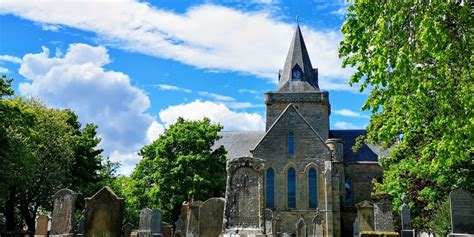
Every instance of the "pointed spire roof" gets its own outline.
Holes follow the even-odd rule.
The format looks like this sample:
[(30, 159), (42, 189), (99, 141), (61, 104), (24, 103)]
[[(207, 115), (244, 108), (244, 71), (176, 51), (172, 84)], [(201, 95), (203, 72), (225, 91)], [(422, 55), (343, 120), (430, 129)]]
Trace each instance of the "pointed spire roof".
[(292, 40), (290, 46), (284, 66), (282, 71), (281, 69), (279, 75), (278, 87), (277, 92), (310, 92), (319, 91), (318, 82), (318, 73), (317, 69), (313, 69), (305, 44), (300, 28), (298, 23)]

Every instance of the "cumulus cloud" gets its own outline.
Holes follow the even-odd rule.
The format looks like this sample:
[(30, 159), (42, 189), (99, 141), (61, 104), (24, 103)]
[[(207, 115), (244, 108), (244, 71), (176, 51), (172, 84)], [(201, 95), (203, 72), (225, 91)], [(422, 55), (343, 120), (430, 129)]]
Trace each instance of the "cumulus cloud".
[(338, 129), (365, 129), (365, 126), (362, 126), (356, 125), (352, 123), (343, 121), (340, 121), (335, 123), (335, 128)]
[[(0, 0), (0, 14), (12, 14), (42, 24), (70, 27), (95, 33), (108, 45), (131, 51), (168, 59), (176, 60), (189, 65), (210, 70), (220, 70), (241, 72), (272, 79), (276, 82), (278, 69), (282, 67), (295, 26), (272, 17), (270, 11), (265, 10), (246, 12), (222, 6), (207, 4), (190, 7), (185, 13), (178, 13), (154, 7), (149, 4), (132, 0), (89, 2), (85, 4), (80, 1), (64, 1), (60, 2)], [(351, 69), (341, 69), (341, 61), (338, 57), (338, 48), (342, 35), (336, 31), (319, 31), (306, 26), (302, 26), (308, 50), (315, 66), (319, 67), (320, 84), (323, 89), (340, 90), (351, 90), (347, 84)]]
[(348, 109), (342, 109), (340, 110), (335, 110), (334, 113), (343, 116), (350, 117), (365, 118), (369, 118), (369, 116), (367, 115), (362, 114), (358, 112), (353, 111)]
[(216, 102), (196, 100), (190, 103), (171, 106), (159, 112), (159, 117), (166, 127), (176, 122), (178, 117), (182, 117), (186, 119), (197, 120), (207, 117), (212, 121), (220, 124), (224, 126), (224, 130), (231, 131), (247, 131), (264, 130), (264, 118), (258, 113), (236, 112), (229, 109), (225, 104)]
[(123, 73), (104, 69), (103, 66), (110, 62), (107, 50), (103, 47), (95, 47), (84, 44), (71, 44), (64, 56), (50, 56), (49, 48), (43, 48), (42, 53), (28, 54), (23, 57), (19, 71), (28, 81), (19, 84), (19, 92), (24, 95), (30, 95), (40, 99), (50, 106), (61, 108), (70, 108), (78, 114), (82, 123), (93, 123), (99, 126), (98, 133), (102, 140), (100, 145), (114, 161), (130, 160), (132, 156), (137, 161), (137, 153), (140, 147), (157, 137), (163, 130), (162, 126), (156, 123), (153, 117), (145, 111), (150, 107), (150, 100), (143, 90), (131, 85), (129, 77)]

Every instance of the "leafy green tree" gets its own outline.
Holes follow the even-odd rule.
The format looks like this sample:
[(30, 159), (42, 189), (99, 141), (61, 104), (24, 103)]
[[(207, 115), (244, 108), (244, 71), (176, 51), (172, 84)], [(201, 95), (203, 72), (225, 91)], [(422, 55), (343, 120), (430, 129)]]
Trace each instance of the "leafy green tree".
[(418, 218), (417, 226), (425, 226), (430, 219), (437, 202), (445, 200), (450, 190), (461, 188), (474, 191), (474, 162), (473, 158), (474, 140), (474, 125), (473, 109), (474, 81), (471, 74), (474, 63), (472, 26), (474, 25), (471, 5), (464, 1), (440, 1), (435, 4), (429, 1), (356, 1), (348, 9), (347, 18), (342, 27), (344, 38), (340, 46), (339, 52), (345, 66), (355, 67), (355, 72), (351, 78), (350, 85), (359, 84), (361, 91), (371, 87), (370, 95), (362, 109), (371, 111), (372, 115), (365, 140), (372, 143), (378, 143), (391, 148), (391, 156), (380, 160), (385, 171), (383, 181), (375, 186), (376, 192), (392, 194), (396, 211), (401, 204), (400, 196), (405, 192), (411, 200), (410, 205)]
[(211, 149), (216, 140), (220, 138), (218, 133), (223, 126), (213, 124), (206, 118), (200, 121), (189, 121), (179, 118), (175, 124), (170, 126), (157, 140), (141, 149), (140, 154), (143, 157), (131, 175), (130, 186), (126, 191), (130, 208), (135, 209), (135, 216), (142, 207), (158, 208), (162, 210), (166, 221), (172, 221), (177, 220), (182, 202), (192, 199), (197, 200), (204, 200), (211, 197), (222, 196), (225, 188), (225, 156), (226, 152), (224, 148)]

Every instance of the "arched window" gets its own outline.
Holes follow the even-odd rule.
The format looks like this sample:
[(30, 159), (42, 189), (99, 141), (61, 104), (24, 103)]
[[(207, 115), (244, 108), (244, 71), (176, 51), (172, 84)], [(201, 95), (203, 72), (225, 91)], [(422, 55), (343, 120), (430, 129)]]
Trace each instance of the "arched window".
[(352, 181), (350, 179), (346, 179), (345, 182), (344, 187), (345, 185), (345, 202), (346, 206), (352, 206), (353, 204), (353, 188)]
[(296, 173), (294, 168), (290, 168), (287, 173), (287, 207), (290, 208), (296, 208)]
[(317, 200), (317, 188), (318, 190), (317, 183), (317, 173), (315, 169), (313, 168), (311, 168), (308, 173), (308, 182), (309, 204), (309, 208), (317, 208), (318, 205)]
[(295, 133), (291, 132), (288, 135), (288, 145), (287, 143), (288, 150), (288, 154), (293, 157), (294, 156), (295, 148), (294, 150), (295, 146), (295, 139), (294, 134)]
[(274, 172), (272, 168), (269, 168), (266, 173), (266, 208), (274, 208)]

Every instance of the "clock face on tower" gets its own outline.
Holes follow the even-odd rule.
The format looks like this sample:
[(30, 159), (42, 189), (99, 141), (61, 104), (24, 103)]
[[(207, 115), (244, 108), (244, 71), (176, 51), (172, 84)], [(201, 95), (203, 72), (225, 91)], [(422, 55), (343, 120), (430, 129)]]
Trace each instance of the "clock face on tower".
[(295, 67), (292, 72), (292, 79), (295, 80), (302, 80), (302, 73), (299, 68), (297, 68)]

